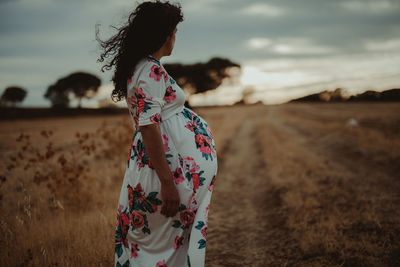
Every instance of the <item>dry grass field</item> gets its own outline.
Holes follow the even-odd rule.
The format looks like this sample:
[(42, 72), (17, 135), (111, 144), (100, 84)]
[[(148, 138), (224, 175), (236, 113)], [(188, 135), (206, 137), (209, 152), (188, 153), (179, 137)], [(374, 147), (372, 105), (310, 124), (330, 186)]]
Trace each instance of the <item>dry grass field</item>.
[[(261, 105), (205, 108), (194, 109), (210, 124), (216, 142), (219, 165), (209, 216), (206, 266), (400, 266), (400, 103), (297, 103), (272, 106)], [(35, 120), (0, 121), (0, 266), (112, 266), (114, 258), (114, 232), (117, 203), (133, 131), (128, 114), (99, 117), (53, 118)]]

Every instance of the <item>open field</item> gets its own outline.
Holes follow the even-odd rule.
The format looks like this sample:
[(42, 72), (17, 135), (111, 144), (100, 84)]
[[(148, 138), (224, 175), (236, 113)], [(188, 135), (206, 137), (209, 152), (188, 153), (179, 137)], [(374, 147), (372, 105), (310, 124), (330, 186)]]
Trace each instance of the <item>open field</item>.
[[(219, 165), (209, 216), (206, 266), (400, 266), (400, 103), (295, 103), (275, 106), (260, 105), (194, 109), (210, 124), (216, 142)], [(0, 232), (0, 266), (111, 266), (114, 259), (114, 228), (116, 220), (116, 208), (131, 139), (133, 135), (131, 123), (128, 114), (103, 117), (50, 118), (39, 120), (0, 121)]]

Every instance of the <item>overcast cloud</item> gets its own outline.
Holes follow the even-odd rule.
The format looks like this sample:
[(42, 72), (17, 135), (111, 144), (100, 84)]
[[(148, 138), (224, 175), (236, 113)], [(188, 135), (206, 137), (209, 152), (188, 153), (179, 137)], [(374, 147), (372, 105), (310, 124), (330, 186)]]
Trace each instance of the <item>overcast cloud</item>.
[[(353, 93), (369, 89), (382, 90), (400, 85), (400, 0), (363, 1), (359, 0), (341, 1), (301, 0), (252, 1), (246, 0), (183, 0), (182, 4), (185, 20), (179, 24), (175, 46), (172, 56), (162, 58), (162, 63), (177, 62), (187, 63), (204, 62), (215, 56), (226, 57), (241, 64), (243, 74), (240, 84), (226, 85), (205, 96), (196, 96), (191, 99), (194, 104), (209, 103), (231, 103), (239, 99), (243, 89), (251, 85), (256, 91), (252, 100), (261, 100), (267, 103), (279, 103), (295, 97), (327, 89), (341, 87)], [(136, 1), (120, 0), (109, 1), (103, 0), (24, 0), (4, 1), (0, 2), (0, 90), (11, 85), (23, 86), (29, 90), (24, 106), (49, 106), (43, 95), (49, 85), (61, 77), (78, 70), (88, 71), (101, 77), (104, 85), (100, 97), (108, 97), (112, 72), (100, 73), (101, 64), (96, 62), (100, 52), (95, 36), (95, 23), (101, 23), (100, 33), (104, 40), (114, 32), (108, 25), (121, 25), (136, 5)]]

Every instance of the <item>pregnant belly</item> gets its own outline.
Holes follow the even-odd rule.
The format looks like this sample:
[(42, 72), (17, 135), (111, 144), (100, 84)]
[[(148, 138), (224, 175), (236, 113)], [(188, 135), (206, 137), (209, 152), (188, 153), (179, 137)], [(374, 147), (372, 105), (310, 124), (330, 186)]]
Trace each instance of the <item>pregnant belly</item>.
[(189, 179), (189, 186), (195, 193), (202, 192), (201, 195), (208, 190), (212, 190), (212, 186), (214, 182), (218, 167), (215, 145), (211, 130), (205, 120), (192, 111), (188, 109), (182, 112), (182, 118), (179, 120), (184, 122), (184, 126), (179, 129), (182, 133), (177, 150), (178, 152), (179, 164), (182, 168), (185, 178)]
[(217, 169), (217, 155), (214, 141), (211, 129), (205, 120), (191, 109), (185, 107), (182, 111), (178, 113), (174, 116), (160, 124), (160, 130), (170, 142), (169, 144), (172, 145), (177, 153), (181, 167), (188, 165), (190, 170), (192, 172), (196, 169), (202, 170), (207, 173), (215, 173)]
[(195, 150), (201, 153), (201, 155), (204, 159), (212, 161), (216, 160), (217, 153), (216, 155), (215, 143), (213, 137), (212, 132), (209, 126), (205, 120), (200, 116), (190, 109), (186, 108), (180, 113), (184, 123), (184, 128), (180, 130), (184, 133), (183, 138), (186, 142), (181, 145), (191, 147), (190, 143), (195, 146)]

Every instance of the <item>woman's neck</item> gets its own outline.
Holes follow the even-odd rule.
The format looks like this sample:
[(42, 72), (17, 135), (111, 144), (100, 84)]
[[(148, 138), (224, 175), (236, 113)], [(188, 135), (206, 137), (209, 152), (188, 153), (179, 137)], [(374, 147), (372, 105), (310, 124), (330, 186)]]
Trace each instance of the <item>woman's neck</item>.
[(149, 55), (152, 56), (154, 58), (155, 58), (160, 61), (162, 56), (159, 52), (155, 52), (155, 53)]

